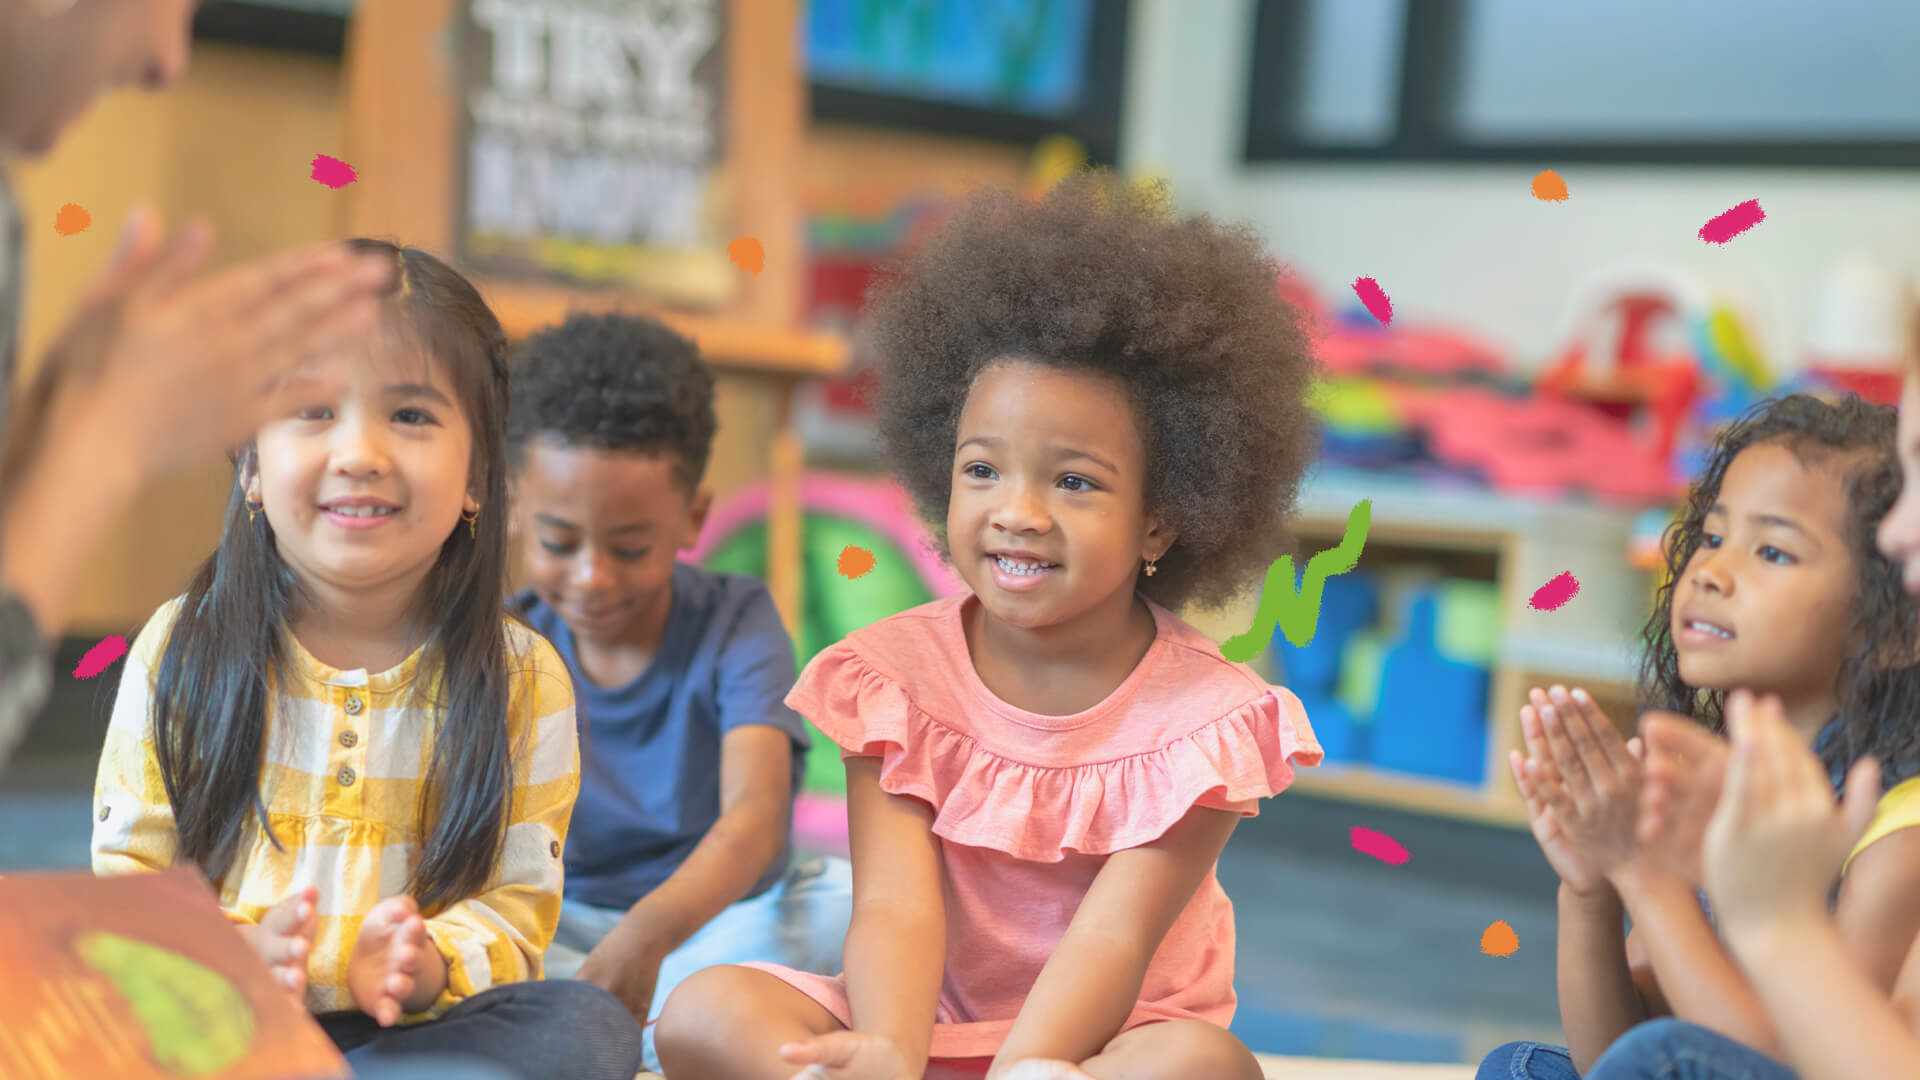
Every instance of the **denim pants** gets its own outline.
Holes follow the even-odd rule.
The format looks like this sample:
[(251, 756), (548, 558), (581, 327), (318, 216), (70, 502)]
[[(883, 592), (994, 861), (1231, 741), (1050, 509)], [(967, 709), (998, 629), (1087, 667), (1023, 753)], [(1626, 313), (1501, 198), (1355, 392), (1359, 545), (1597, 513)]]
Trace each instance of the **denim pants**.
[[(817, 974), (838, 974), (851, 911), (852, 880), (850, 863), (838, 857), (814, 857), (795, 863), (786, 876), (761, 895), (730, 905), (663, 960), (652, 1000), (653, 1020), (674, 988), (688, 976), (707, 967), (753, 961), (770, 962)], [(628, 912), (604, 908), (564, 899), (559, 926), (544, 960), (549, 979), (572, 978), (588, 955)], [(654, 1029), (650, 1022), (644, 1031), (644, 1062), (649, 1071), (660, 1071), (654, 1044)]]
[(531, 981), (499, 985), (463, 1001), (432, 1021), (385, 1029), (363, 1011), (325, 1013), (316, 1018), (361, 1080), (403, 1080), (431, 1076), (454, 1080), (548, 1080), (555, 1077), (583, 1080), (632, 1080), (640, 1067), (641, 1037), (640, 1028), (617, 998), (595, 986), (577, 982)]
[[(1773, 1059), (1705, 1027), (1664, 1017), (1637, 1025), (1614, 1042), (1584, 1076), (1584, 1080), (1796, 1080), (1797, 1072)], [(1527, 1042), (1506, 1044), (1488, 1055), (1479, 1068), (1476, 1080), (1583, 1080), (1566, 1049)]]

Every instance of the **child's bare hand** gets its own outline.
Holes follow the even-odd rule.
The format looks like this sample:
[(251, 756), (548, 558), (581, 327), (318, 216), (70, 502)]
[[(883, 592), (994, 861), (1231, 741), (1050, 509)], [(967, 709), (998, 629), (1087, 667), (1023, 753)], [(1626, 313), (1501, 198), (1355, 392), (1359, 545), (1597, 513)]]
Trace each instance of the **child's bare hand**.
[[(1556, 802), (1570, 804), (1541, 721), (1542, 710), (1550, 705), (1550, 698), (1537, 688), (1531, 694), (1532, 702), (1521, 709), (1521, 722), (1526, 754), (1516, 750), (1510, 753), (1509, 765), (1528, 811), (1530, 825), (1540, 847), (1563, 882), (1575, 893), (1588, 896), (1607, 884), (1591, 855), (1582, 850), (1568, 830), (1565, 815), (1555, 814), (1551, 808)], [(1641, 739), (1636, 738), (1627, 744), (1628, 755), (1636, 762), (1642, 757)], [(1603, 714), (1587, 700), (1586, 705), (1609, 726)], [(1580, 698), (1586, 698), (1585, 692), (1576, 692)]]
[(413, 898), (403, 895), (380, 902), (363, 920), (348, 966), (347, 985), (356, 1006), (384, 1027), (396, 1024), (403, 1014), (403, 1003), (413, 993), (423, 950), (429, 947), (423, 921)]
[(1646, 858), (1661, 871), (1678, 875), (1697, 887), (1704, 886), (1703, 845), (1707, 826), (1721, 797), (1729, 749), (1726, 740), (1687, 718), (1670, 712), (1654, 711), (1643, 716), (1642, 727), (1647, 748), (1646, 773), (1637, 837)]
[[(1518, 750), (1510, 752), (1509, 764), (1527, 809), (1531, 829), (1540, 848), (1554, 870), (1569, 889), (1582, 895), (1590, 895), (1605, 884), (1605, 880), (1573, 844), (1558, 820), (1549, 809), (1549, 798), (1561, 796), (1558, 778), (1547, 768)], [(1524, 708), (1523, 726), (1538, 730), (1538, 722), (1529, 706)]]
[[(1611, 881), (1636, 856), (1636, 827), (1644, 769), (1641, 759), (1644, 751), (1633, 748), (1585, 692), (1556, 686), (1550, 692), (1532, 691), (1532, 708), (1556, 784), (1543, 786), (1542, 793), (1570, 848), (1578, 852), (1589, 868)], [(1529, 731), (1530, 746), (1536, 741)]]
[(308, 980), (307, 964), (317, 929), (317, 887), (310, 885), (290, 894), (266, 912), (248, 937), (257, 953), (279, 982), (297, 998), (303, 998)]
[(803, 1067), (793, 1080), (911, 1080), (904, 1056), (890, 1039), (881, 1035), (841, 1030), (803, 1042), (783, 1045), (780, 1049), (781, 1057), (789, 1064)]
[(1828, 776), (1813, 753), (1790, 728), (1778, 698), (1757, 699), (1742, 690), (1730, 696), (1726, 710), (1733, 746), (1724, 792), (1705, 836), (1705, 866), (1709, 895), (1716, 914), (1734, 940), (1763, 925), (1786, 925), (1825, 917), (1827, 894), (1853, 844), (1870, 824), (1881, 793), (1879, 765), (1870, 757), (1857, 763), (1847, 778), (1844, 806), (1836, 805)]

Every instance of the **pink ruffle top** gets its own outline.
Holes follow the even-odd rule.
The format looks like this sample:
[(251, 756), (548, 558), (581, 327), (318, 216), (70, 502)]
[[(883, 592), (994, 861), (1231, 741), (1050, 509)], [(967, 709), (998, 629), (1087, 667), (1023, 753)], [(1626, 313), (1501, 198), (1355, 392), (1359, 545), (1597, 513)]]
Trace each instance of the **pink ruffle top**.
[[(1079, 714), (1049, 717), (1010, 706), (988, 690), (973, 667), (961, 619), (971, 593), (922, 605), (854, 632), (810, 661), (786, 701), (851, 756), (878, 757), (883, 789), (928, 803), (945, 870), (948, 946), (931, 1053), (938, 1060), (992, 1057), (1108, 855), (1157, 840), (1196, 805), (1255, 816), (1259, 801), (1289, 787), (1296, 765), (1317, 765), (1323, 756), (1297, 697), (1222, 657), (1216, 643), (1151, 601), (1157, 637), (1133, 672), (1104, 700)], [(1150, 964), (1138, 1001), (1123, 1030), (1162, 1020), (1197, 1019), (1225, 1026), (1234, 1015), (1234, 924), (1231, 904), (1211, 871), (1170, 930)], [(755, 963), (809, 996), (851, 1028), (853, 1020), (843, 977), (826, 977)]]

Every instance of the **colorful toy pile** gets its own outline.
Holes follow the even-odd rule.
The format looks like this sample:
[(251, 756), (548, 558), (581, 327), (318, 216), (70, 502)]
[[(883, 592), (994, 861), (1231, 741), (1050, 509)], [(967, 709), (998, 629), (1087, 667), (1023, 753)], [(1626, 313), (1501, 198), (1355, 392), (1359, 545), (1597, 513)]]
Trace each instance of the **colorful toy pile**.
[[(1734, 309), (1683, 277), (1640, 271), (1610, 271), (1586, 289), (1568, 329), (1568, 344), (1536, 380), (1511, 371), (1497, 349), (1459, 332), (1331, 315), (1317, 294), (1296, 277), (1283, 277), (1280, 290), (1326, 330), (1316, 344), (1328, 374), (1317, 401), (1326, 425), (1326, 456), (1343, 465), (1416, 471), (1514, 493), (1547, 496), (1582, 494), (1625, 506), (1666, 504), (1679, 494), (1715, 428), (1776, 389), (1750, 334)], [(1611, 336), (1611, 355), (1600, 361), (1593, 342)]]

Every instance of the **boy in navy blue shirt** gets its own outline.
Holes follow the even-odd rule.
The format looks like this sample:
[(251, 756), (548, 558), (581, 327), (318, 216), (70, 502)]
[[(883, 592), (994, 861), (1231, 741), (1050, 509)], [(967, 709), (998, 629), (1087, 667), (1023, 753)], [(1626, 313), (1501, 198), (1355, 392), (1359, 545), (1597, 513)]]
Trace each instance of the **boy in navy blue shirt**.
[[(579, 314), (527, 340), (513, 363), (508, 441), (514, 471), (510, 534), (520, 543), (525, 589), (514, 602), (568, 662), (583, 723), (581, 785), (566, 844), (564, 899), (559, 927), (546, 959), (547, 976), (583, 978), (615, 993), (644, 1024), (682, 978), (703, 967), (758, 959), (825, 973), (837, 972), (852, 901), (850, 872), (844, 860), (814, 859), (790, 866), (790, 824), (809, 740), (803, 720), (782, 702), (797, 676), (793, 644), (763, 583), (750, 577), (707, 573), (676, 558), (695, 543), (712, 499), (700, 487), (716, 426), (713, 378), (690, 342), (654, 320), (636, 316)], [(646, 1064), (659, 1070), (648, 1027)]]

